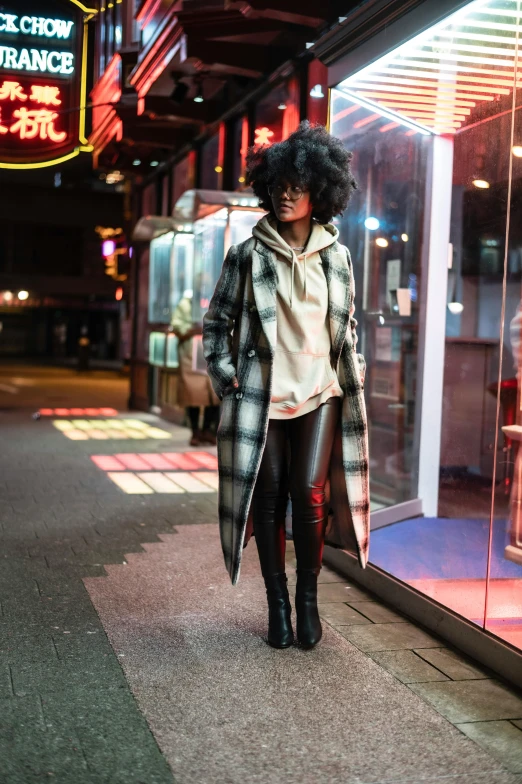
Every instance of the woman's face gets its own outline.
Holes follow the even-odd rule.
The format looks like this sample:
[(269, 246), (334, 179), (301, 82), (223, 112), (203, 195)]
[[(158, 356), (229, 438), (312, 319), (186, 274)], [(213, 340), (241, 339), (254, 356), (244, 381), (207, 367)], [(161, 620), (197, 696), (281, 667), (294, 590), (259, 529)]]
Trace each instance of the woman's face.
[(277, 182), (270, 190), (270, 194), (274, 211), (278, 221), (286, 223), (291, 222), (305, 218), (311, 217), (313, 209), (309, 191), (304, 190), (287, 182)]

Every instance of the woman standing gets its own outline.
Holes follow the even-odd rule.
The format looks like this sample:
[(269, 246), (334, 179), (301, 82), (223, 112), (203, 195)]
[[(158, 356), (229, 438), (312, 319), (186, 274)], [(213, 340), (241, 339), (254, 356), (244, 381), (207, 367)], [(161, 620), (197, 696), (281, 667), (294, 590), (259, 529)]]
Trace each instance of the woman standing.
[(367, 430), (363, 389), (365, 361), (356, 351), (353, 274), (349, 251), (337, 242), (338, 231), (329, 221), (344, 210), (355, 184), (349, 167), (351, 155), (323, 127), (312, 127), (305, 121), (285, 142), (248, 151), (247, 179), (267, 213), (254, 228), (253, 237), (228, 251), (203, 327), (204, 350), (213, 387), (223, 403), (218, 435), (220, 536), (225, 560), (233, 585), (238, 581), (242, 551), (253, 528), (268, 599), (269, 615), (268, 644), (284, 649), (293, 643), (291, 612), (285, 572), (285, 517), (288, 495), (292, 501), (292, 526), (297, 564), (296, 609), (298, 642), (305, 648), (313, 648), (323, 635), (317, 608), (317, 582), (325, 542), (356, 550), (363, 569), (368, 558), (369, 510)]
[[(208, 376), (204, 373), (198, 372), (193, 369), (193, 338), (201, 333), (201, 326), (194, 323), (192, 315), (192, 300), (193, 294), (191, 290), (187, 290), (174, 310), (171, 320), (171, 329), (178, 338), (179, 377), (177, 395), (178, 405), (185, 408), (192, 432), (189, 446), (198, 446), (202, 444), (215, 444), (217, 424), (219, 419), (219, 400), (214, 393)], [(204, 408), (203, 419), (203, 429), (200, 428), (200, 408)]]

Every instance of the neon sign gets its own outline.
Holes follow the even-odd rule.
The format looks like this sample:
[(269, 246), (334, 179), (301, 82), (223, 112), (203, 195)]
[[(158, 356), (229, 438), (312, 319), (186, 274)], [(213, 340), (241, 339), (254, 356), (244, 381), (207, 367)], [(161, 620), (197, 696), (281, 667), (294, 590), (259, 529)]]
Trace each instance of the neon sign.
[(272, 144), (271, 140), (274, 135), (274, 131), (265, 126), (265, 127), (255, 129), (255, 137), (254, 144), (257, 146), (268, 146)]
[(86, 7), (81, 0), (24, 0), (24, 15), (15, 12), (20, 0), (8, 0), (1, 3), (0, 24), (0, 168), (37, 168), (61, 163), (85, 151), (92, 151), (85, 134), (85, 106), (87, 102), (87, 41), (88, 23), (97, 11)]
[(48, 18), (23, 16), (21, 18), (13, 14), (0, 13), (0, 32), (4, 32), (13, 34), (22, 33), (26, 35), (46, 37), (50, 38), (55, 37), (65, 39), (70, 37), (74, 22), (60, 19), (52, 19)]

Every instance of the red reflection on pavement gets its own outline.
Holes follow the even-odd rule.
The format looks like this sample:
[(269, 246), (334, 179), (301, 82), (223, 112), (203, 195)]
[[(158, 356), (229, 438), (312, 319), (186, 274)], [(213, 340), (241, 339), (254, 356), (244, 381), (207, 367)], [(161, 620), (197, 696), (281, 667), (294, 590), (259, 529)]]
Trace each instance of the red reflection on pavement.
[(88, 408), (58, 408), (54, 409), (48, 408), (41, 408), (39, 412), (41, 416), (97, 416), (112, 417), (118, 415), (118, 411), (110, 407), (94, 408), (90, 407)]
[(163, 457), (168, 461), (168, 469), (175, 468), (187, 471), (196, 470), (201, 467), (201, 463), (194, 459), (193, 453), (163, 453)]
[(99, 456), (91, 456), (92, 460), (99, 469), (106, 471), (124, 471), (126, 467), (117, 458), (112, 456), (101, 455)]
[(154, 454), (142, 453), (138, 455), (146, 464), (148, 468), (151, 468), (162, 471), (165, 470), (172, 470), (173, 465), (166, 457), (160, 454)]
[(143, 460), (139, 455), (131, 453), (132, 454), (116, 454), (115, 457), (127, 468), (133, 470), (145, 471), (150, 469), (150, 465)]

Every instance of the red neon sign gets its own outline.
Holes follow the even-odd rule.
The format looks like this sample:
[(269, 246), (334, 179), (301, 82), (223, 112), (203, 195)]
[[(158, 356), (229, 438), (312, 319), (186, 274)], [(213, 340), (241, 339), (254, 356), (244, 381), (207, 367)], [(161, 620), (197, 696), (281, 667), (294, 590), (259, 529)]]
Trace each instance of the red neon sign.
[(0, 168), (27, 168), (51, 165), (75, 156), (88, 145), (85, 133), (85, 104), (87, 47), (83, 45), (87, 27), (82, 4), (74, 0), (39, 0), (31, 0), (30, 9), (19, 9), (20, 0), (3, 0), (0, 17)]
[(270, 146), (272, 143), (271, 139), (274, 135), (274, 131), (265, 126), (265, 127), (255, 129), (255, 135), (254, 144), (257, 146)]

